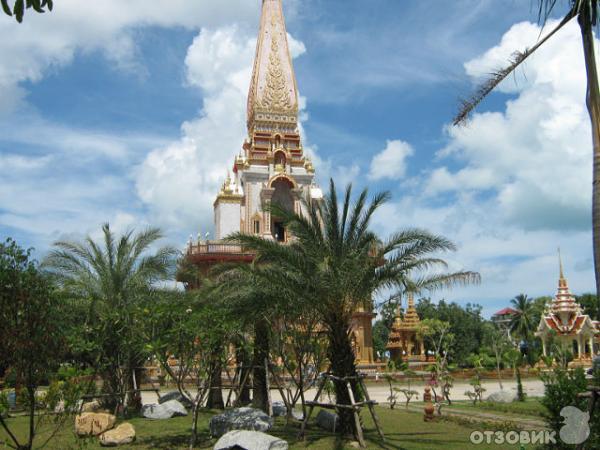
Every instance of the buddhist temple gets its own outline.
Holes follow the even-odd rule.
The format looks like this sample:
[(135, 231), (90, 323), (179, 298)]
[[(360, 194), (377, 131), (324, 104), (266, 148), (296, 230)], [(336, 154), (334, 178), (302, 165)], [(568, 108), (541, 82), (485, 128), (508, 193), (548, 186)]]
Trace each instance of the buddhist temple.
[(413, 294), (409, 292), (407, 308), (402, 319), (400, 305), (398, 306), (396, 316), (389, 335), (388, 342), (386, 348), (390, 351), (390, 360), (415, 361), (425, 361), (426, 357), (424, 344), (422, 338), (418, 335), (418, 330), (420, 323), (420, 319), (416, 310), (414, 300)]
[[(301, 214), (305, 213), (302, 198), (320, 201), (324, 195), (315, 182), (315, 169), (310, 159), (304, 152), (298, 121), (299, 105), (297, 83), (289, 50), (287, 35), (281, 0), (263, 0), (261, 17), (255, 57), (247, 102), (247, 136), (238, 155), (234, 157), (231, 169), (214, 201), (214, 218), (215, 240), (205, 241), (199, 236), (197, 241), (189, 240), (185, 259), (204, 273), (213, 264), (225, 261), (252, 261), (253, 256), (236, 245), (225, 242), (224, 238), (235, 232), (249, 233), (286, 243), (290, 237), (281, 219), (271, 214), (267, 208), (272, 202)], [(372, 331), (372, 310), (360, 310), (354, 315), (352, 335), (358, 362), (362, 364), (373, 364)], [(193, 283), (187, 287), (195, 287)]]
[(574, 363), (590, 362), (598, 348), (596, 340), (600, 333), (598, 329), (599, 323), (593, 320), (587, 315), (583, 314), (582, 309), (570, 291), (564, 273), (561, 260), (557, 293), (551, 303), (546, 309), (541, 319), (535, 335), (541, 339), (544, 357), (550, 352), (549, 345), (552, 341), (573, 353)]

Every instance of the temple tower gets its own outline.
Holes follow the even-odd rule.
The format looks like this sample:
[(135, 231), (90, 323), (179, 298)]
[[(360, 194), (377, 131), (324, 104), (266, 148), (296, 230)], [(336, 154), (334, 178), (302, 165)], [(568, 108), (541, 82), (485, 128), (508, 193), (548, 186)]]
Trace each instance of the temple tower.
[(289, 48), (281, 0), (263, 0), (260, 27), (247, 105), (247, 126), (248, 136), (243, 145), (242, 152), (235, 158), (233, 166), (233, 178), (226, 181), (214, 204), (216, 238), (221, 239), (234, 231), (256, 234), (283, 242), (288, 238), (280, 220), (269, 213), (266, 206), (273, 202), (300, 213), (302, 196), (321, 197), (321, 192), (314, 184), (314, 169), (310, 160), (304, 154), (298, 127), (298, 91)]
[[(187, 261), (198, 267), (200, 273), (206, 272), (211, 265), (226, 261), (251, 262), (254, 256), (236, 245), (222, 240), (234, 232), (253, 234), (285, 243), (289, 238), (281, 220), (270, 213), (268, 207), (272, 202), (301, 214), (305, 213), (301, 198), (309, 198), (317, 202), (324, 196), (314, 180), (315, 171), (310, 159), (304, 154), (298, 121), (299, 102), (297, 85), (290, 53), (281, 0), (263, 0), (261, 17), (255, 57), (247, 104), (247, 136), (238, 155), (234, 159), (232, 167), (214, 201), (215, 241), (205, 241), (200, 236), (196, 242), (190, 238), (186, 256)], [(367, 311), (362, 308), (354, 314), (352, 329), (357, 360), (360, 364), (373, 364), (372, 331), (372, 307)], [(201, 281), (197, 278), (186, 282), (186, 286), (193, 289)]]

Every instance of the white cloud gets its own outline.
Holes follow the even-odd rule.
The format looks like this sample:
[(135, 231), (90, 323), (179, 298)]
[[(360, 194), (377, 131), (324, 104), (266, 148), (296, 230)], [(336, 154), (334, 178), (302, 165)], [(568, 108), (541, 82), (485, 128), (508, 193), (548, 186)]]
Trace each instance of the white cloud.
[[(456, 254), (446, 255), (453, 270), (466, 269), (480, 271), (483, 285), (434, 294), (434, 298), (455, 298), (482, 303), (488, 315), (521, 291), (532, 296), (553, 294), (556, 288), (558, 267), (556, 248), (561, 247), (570, 284), (576, 293), (593, 290), (595, 285), (591, 257), (591, 178), (592, 150), (589, 120), (585, 107), (585, 72), (578, 26), (573, 22), (548, 42), (542, 52), (532, 58), (514, 79), (508, 80), (500, 88), (512, 96), (501, 111), (476, 113), (465, 128), (446, 127), (449, 144), (438, 153), (437, 166), (424, 172), (425, 177), (415, 178), (413, 189), (400, 199), (384, 207), (375, 220), (379, 229), (389, 232), (405, 227), (422, 227), (451, 238), (460, 248)], [(538, 39), (540, 28), (532, 23), (521, 23), (509, 28), (498, 45), (465, 64), (465, 71), (478, 82), (481, 76), (502, 65), (513, 51), (533, 45)]]
[(393, 179), (400, 179), (405, 176), (407, 167), (406, 159), (414, 154), (414, 148), (409, 144), (400, 140), (392, 140), (387, 142), (386, 148), (381, 152), (373, 157), (368, 176), (370, 180), (378, 180), (386, 178)]
[[(453, 171), (445, 167), (432, 171), (426, 192), (491, 190), (505, 223), (510, 223), (526, 229), (588, 229), (590, 218), (591, 184), (591, 137), (589, 120), (585, 106), (585, 71), (578, 25), (574, 21), (548, 41), (527, 63), (514, 79), (507, 80), (502, 86), (503, 91), (513, 93), (515, 97), (507, 102), (505, 112), (477, 113), (466, 127), (446, 129), (451, 140), (440, 156), (453, 158), (465, 166), (461, 169)], [(530, 46), (536, 42), (541, 29), (532, 23), (521, 23), (513, 26), (503, 37), (499, 44), (465, 65), (467, 73), (476, 79), (505, 62), (512, 51)], [(548, 23), (549, 30), (555, 23)]]
[(118, 0), (104, 0), (100, 2), (83, 2), (79, 0), (60, 0), (51, 13), (41, 14), (30, 13), (21, 25), (7, 18), (0, 22), (0, 34), (7, 37), (0, 48), (0, 84), (0, 112), (7, 112), (22, 104), (26, 91), (18, 84), (26, 81), (37, 82), (53, 69), (69, 64), (78, 52), (86, 53), (100, 51), (119, 68), (143, 74), (143, 65), (137, 58), (137, 47), (133, 37), (136, 28), (151, 26), (166, 27), (181, 26), (192, 29), (203, 27), (215, 27), (238, 21), (254, 23), (257, 19), (257, 4), (246, 0), (210, 1), (165, 0), (159, 1), (129, 0), (125, 2)]

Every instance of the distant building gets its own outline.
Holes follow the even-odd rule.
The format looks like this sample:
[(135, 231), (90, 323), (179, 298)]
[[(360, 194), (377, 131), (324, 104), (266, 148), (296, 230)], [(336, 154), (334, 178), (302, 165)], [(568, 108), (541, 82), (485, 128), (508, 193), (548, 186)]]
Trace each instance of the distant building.
[(420, 324), (420, 319), (415, 307), (413, 293), (408, 293), (408, 303), (404, 318), (401, 317), (399, 304), (395, 319), (390, 332), (386, 348), (390, 353), (390, 359), (394, 361), (400, 359), (404, 361), (426, 361), (425, 349), (422, 337), (419, 335), (418, 331)]
[(491, 318), (491, 321), (498, 326), (502, 328), (510, 328), (510, 324), (517, 311), (509, 307), (500, 310), (494, 313)]
[(573, 353), (575, 363), (590, 362), (598, 347), (597, 340), (600, 335), (599, 322), (593, 320), (587, 315), (583, 313), (582, 309), (570, 291), (563, 270), (561, 261), (558, 290), (556, 295), (542, 316), (535, 335), (541, 339), (544, 357), (549, 353), (548, 345), (552, 341)]

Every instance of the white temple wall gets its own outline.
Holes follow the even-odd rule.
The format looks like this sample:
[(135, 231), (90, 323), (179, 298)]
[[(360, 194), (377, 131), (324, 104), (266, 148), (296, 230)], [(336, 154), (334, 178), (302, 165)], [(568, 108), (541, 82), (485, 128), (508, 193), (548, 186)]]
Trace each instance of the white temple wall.
[(216, 239), (222, 239), (235, 232), (240, 232), (241, 211), (241, 207), (239, 203), (227, 202), (220, 201), (215, 208), (216, 230)]

